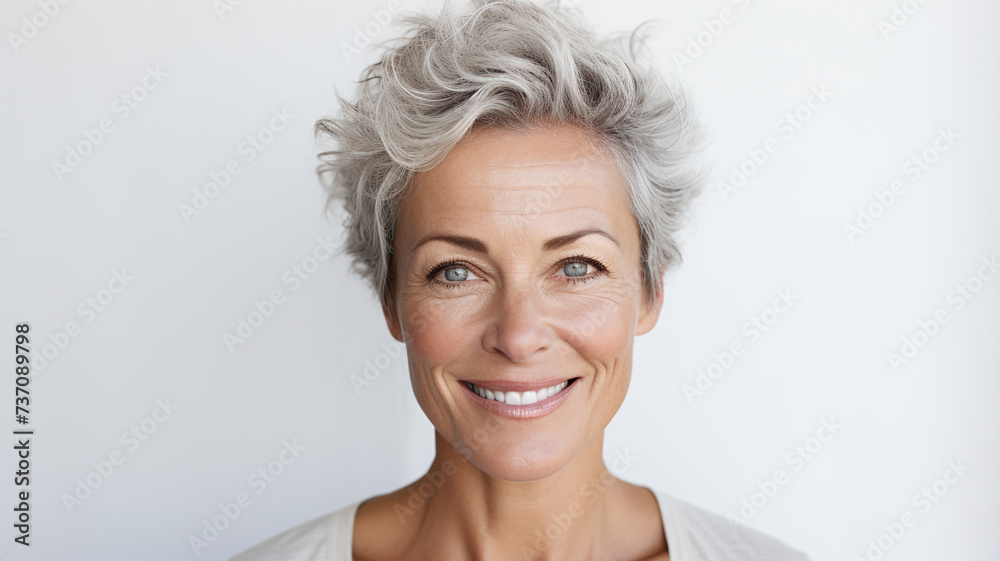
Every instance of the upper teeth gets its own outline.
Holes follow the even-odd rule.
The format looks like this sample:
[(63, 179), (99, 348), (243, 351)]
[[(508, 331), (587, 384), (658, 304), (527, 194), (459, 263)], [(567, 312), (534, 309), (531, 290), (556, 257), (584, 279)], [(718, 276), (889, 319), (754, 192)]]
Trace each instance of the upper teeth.
[(543, 400), (559, 392), (567, 386), (569, 382), (568, 380), (557, 385), (539, 390), (521, 392), (509, 391), (493, 391), (482, 388), (474, 384), (467, 382), (468, 387), (480, 396), (489, 399), (507, 403), (513, 405), (529, 405)]

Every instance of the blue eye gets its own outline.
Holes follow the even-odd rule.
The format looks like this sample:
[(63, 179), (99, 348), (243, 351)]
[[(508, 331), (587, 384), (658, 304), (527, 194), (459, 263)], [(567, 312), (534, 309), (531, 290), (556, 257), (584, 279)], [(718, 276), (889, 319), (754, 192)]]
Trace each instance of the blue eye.
[(453, 260), (439, 265), (427, 274), (427, 278), (436, 285), (448, 288), (460, 288), (467, 284), (467, 281), (475, 280), (479, 278), (473, 273), (465, 263)]
[[(567, 284), (585, 283), (603, 275), (607, 274), (607, 269), (601, 262), (594, 258), (582, 255), (578, 255), (561, 260), (562, 276)], [(427, 278), (434, 284), (448, 288), (458, 288), (467, 286), (467, 281), (479, 279), (470, 269), (465, 262), (453, 260), (437, 265), (427, 274)], [(594, 269), (589, 273), (587, 272), (590, 268)]]
[[(565, 277), (568, 284), (586, 283), (608, 273), (608, 269), (597, 259), (583, 255), (578, 255), (563, 260), (562, 272)], [(588, 266), (594, 271), (588, 274)]]
[(451, 267), (444, 269), (445, 279), (449, 281), (463, 281), (467, 279), (469, 275), (468, 269), (461, 267)]

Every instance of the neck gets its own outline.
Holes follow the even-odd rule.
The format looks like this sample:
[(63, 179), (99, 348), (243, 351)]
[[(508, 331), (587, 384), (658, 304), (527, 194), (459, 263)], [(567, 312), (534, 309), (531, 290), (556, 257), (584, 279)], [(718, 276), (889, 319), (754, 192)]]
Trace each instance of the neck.
[(555, 474), (536, 481), (509, 481), (491, 477), (474, 465), (439, 434), (435, 432), (436, 446), (435, 460), (426, 474), (407, 488), (409, 501), (397, 510), (397, 516), (414, 539), (413, 550), (433, 551), (436, 558), (460, 558), (551, 561), (567, 559), (609, 558), (621, 556), (622, 538), (630, 532), (621, 526), (634, 499), (636, 488), (614, 477), (605, 467), (602, 456), (603, 435), (594, 441), (569, 464)]

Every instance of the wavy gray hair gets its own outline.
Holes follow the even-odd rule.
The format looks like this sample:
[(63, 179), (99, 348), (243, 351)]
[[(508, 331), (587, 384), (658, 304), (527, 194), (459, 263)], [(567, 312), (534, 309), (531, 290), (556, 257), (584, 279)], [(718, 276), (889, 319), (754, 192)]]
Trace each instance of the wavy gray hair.
[(326, 207), (341, 200), (347, 213), (345, 251), (353, 257), (352, 269), (367, 280), (384, 306), (394, 290), (393, 272), (394, 232), (402, 198), (415, 173), (433, 168), (467, 132), (480, 125), (524, 128), (547, 122), (578, 124), (604, 143), (630, 189), (629, 204), (640, 229), (643, 293), (650, 302), (662, 287), (663, 273), (681, 259), (674, 237), (690, 200), (701, 190), (705, 169), (692, 157), (699, 151), (702, 135), (681, 85), (670, 86), (656, 70), (641, 63), (637, 48), (642, 45), (641, 29), (600, 39), (583, 24), (578, 11), (556, 5), (539, 6), (524, 0), (471, 0), (471, 9), (460, 13), (447, 1), (437, 18), (419, 14), (402, 19), (408, 31), (385, 46), (380, 60), (364, 69), (354, 104), (336, 94), (341, 109), (335, 117), (320, 119), (315, 128), (318, 140), (334, 141), (336, 148), (319, 153), (319, 174), (329, 194)]

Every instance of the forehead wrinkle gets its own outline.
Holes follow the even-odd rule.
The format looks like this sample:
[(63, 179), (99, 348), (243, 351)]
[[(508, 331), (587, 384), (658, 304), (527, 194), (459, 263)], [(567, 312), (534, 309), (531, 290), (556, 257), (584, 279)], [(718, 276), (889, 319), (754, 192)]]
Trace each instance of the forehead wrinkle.
[(486, 165), (490, 170), (484, 173), (488, 178), (503, 181), (519, 181), (524, 184), (533, 182), (548, 183), (552, 181), (572, 183), (577, 182), (603, 182), (607, 180), (614, 182), (619, 181), (617, 167), (610, 168), (602, 161), (596, 161), (590, 158), (579, 158), (567, 161), (549, 162), (494, 163)]

